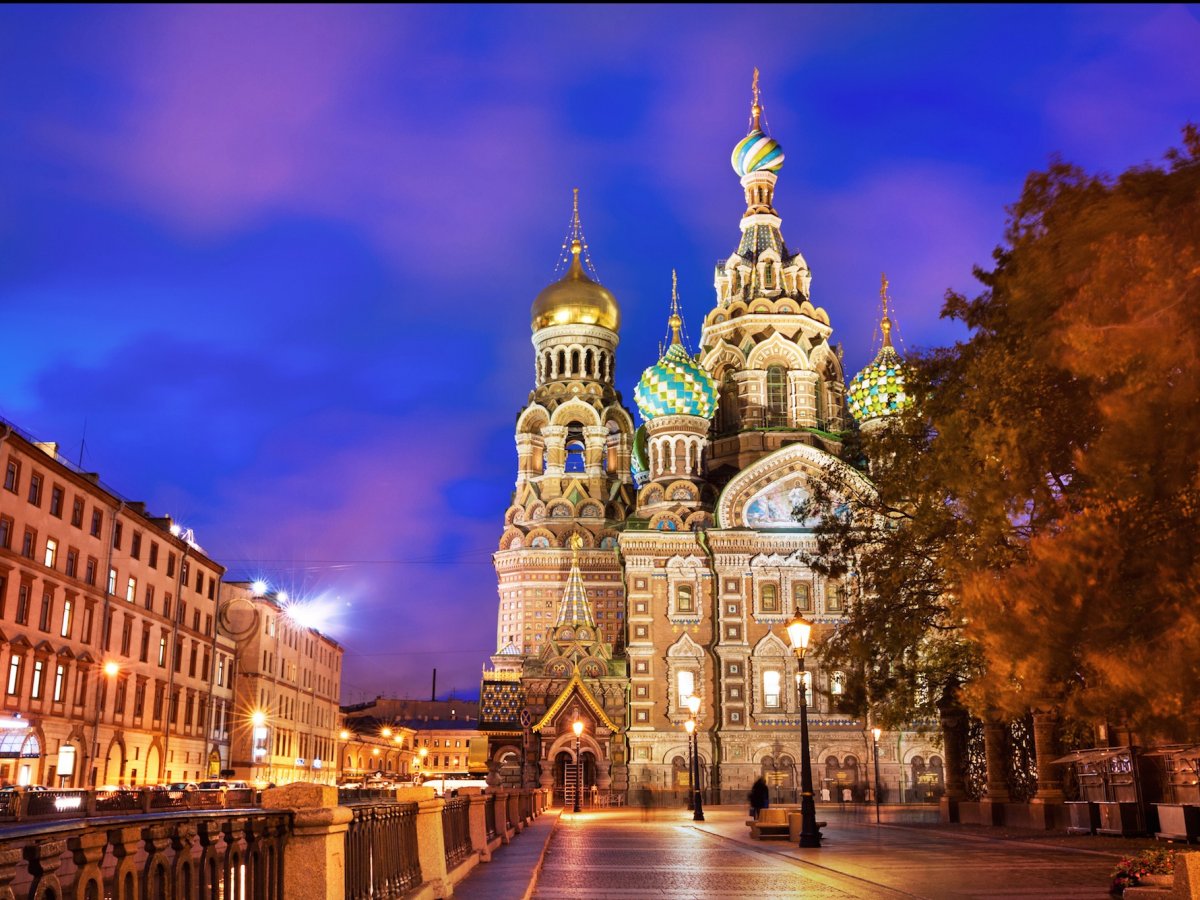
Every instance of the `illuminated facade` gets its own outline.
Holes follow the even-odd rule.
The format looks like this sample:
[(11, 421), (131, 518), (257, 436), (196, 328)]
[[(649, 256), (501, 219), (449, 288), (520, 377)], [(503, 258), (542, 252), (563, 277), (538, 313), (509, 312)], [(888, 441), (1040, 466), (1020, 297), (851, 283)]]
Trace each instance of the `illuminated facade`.
[(0, 663), (4, 676), (0, 723), (0, 781), (62, 787), (149, 784), (214, 777), (229, 761), (228, 711), (233, 697), (233, 644), (216, 629), (216, 599), (224, 570), (168, 518), (149, 515), (144, 504), (125, 500), (59, 455), (55, 444), (37, 442), (8, 423), (0, 422), (0, 463), (5, 470), (0, 491)]
[[(495, 558), (500, 591), (497, 650), (481, 687), (481, 716), (495, 780), (558, 787), (572, 783), (576, 719), (582, 720), (581, 751), (585, 784), (602, 790), (677, 789), (687, 784), (686, 698), (701, 697), (698, 730), (704, 784), (738, 802), (760, 774), (782, 790), (798, 787), (799, 733), (798, 670), (783, 627), (797, 609), (815, 623), (814, 640), (844, 619), (850, 586), (817, 575), (803, 560), (817, 546), (801, 510), (810, 482), (839, 461), (842, 433), (850, 426), (840, 352), (831, 344), (831, 317), (810, 299), (811, 272), (803, 256), (786, 245), (773, 199), (784, 151), (763, 129), (756, 85), (750, 131), (735, 147), (731, 160), (746, 199), (737, 248), (715, 271), (716, 304), (706, 314), (697, 355), (682, 346), (678, 300), (672, 291), (669, 348), (639, 380), (634, 394), (645, 424), (635, 430), (612, 381), (620, 315), (613, 298), (581, 270), (582, 236), (574, 215), (568, 275), (542, 292), (533, 306), (536, 388), (517, 421), (518, 485)], [(870, 778), (871, 736), (866, 724), (837, 711), (848, 675), (825, 668), (817, 657), (806, 668), (815, 783), (819, 798), (863, 797)], [(891, 733), (880, 742), (886, 784), (911, 787), (908, 770), (928, 773), (941, 767), (937, 751), (915, 733)]]
[(302, 617), (289, 614), (285, 596), (262, 593), (262, 585), (234, 582), (221, 585), (220, 630), (236, 643), (236, 694), (228, 725), (231, 736), (231, 765), (236, 778), (263, 783), (285, 784), (294, 781), (333, 783), (337, 780), (338, 743), (342, 726), (339, 703), (343, 648), (329, 637), (306, 625)]

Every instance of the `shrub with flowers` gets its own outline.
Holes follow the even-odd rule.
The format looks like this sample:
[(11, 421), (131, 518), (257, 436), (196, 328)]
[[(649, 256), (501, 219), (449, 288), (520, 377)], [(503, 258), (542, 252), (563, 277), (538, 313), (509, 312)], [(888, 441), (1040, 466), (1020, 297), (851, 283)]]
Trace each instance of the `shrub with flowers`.
[(1122, 858), (1112, 873), (1111, 893), (1120, 894), (1128, 887), (1138, 885), (1146, 875), (1169, 875), (1174, 872), (1175, 858), (1179, 851), (1165, 848), (1153, 848), (1129, 857)]

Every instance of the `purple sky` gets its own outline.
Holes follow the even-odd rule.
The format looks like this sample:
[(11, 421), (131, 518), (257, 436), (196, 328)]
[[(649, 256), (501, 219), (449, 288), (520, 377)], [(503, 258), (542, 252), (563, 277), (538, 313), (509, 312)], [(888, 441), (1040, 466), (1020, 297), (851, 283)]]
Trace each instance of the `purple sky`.
[(971, 265), (987, 264), (1025, 175), (1055, 155), (1110, 173), (1159, 157), (1200, 109), (1200, 11), (1195, 7), (409, 7), (8, 7), (0, 10), (0, 286), (4, 338), (0, 414), (77, 458), (87, 423), (83, 463), (123, 493), (183, 522), (233, 577), (255, 577), (330, 605), (329, 631), (347, 647), (344, 697), (428, 694), (430, 669), (439, 668), (439, 693), (473, 694), (494, 640), (496, 595), (491, 559), (516, 470), (511, 426), (533, 383), (528, 306), (552, 276), (577, 184), (593, 262), (624, 308), (617, 377), (626, 400), (664, 332), (673, 266), (693, 339), (712, 300), (712, 264), (735, 249), (743, 200), (728, 154), (747, 127), (750, 69), (760, 66), (768, 124), (788, 155), (776, 195), (787, 238), (813, 268), (813, 301), (829, 311), (851, 373), (871, 357), (880, 271), (889, 273), (903, 347), (932, 346), (961, 336), (937, 317), (946, 288), (972, 290)]

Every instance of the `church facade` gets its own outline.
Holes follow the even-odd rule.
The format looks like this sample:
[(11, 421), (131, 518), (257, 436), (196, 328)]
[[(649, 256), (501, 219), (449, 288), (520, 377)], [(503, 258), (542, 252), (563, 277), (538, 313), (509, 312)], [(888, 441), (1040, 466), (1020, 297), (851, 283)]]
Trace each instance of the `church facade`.
[[(677, 298), (672, 290), (671, 342), (659, 362), (645, 370), (633, 393), (643, 424), (636, 425), (613, 380), (620, 325), (619, 303), (593, 276), (576, 208), (565, 275), (539, 293), (531, 309), (536, 383), (516, 421), (517, 480), (494, 561), (498, 578), (497, 650), (481, 682), (481, 730), (487, 734), (490, 777), (497, 784), (547, 787), (570, 794), (576, 784), (606, 793), (681, 790), (688, 784), (687, 698), (701, 698), (697, 727), (702, 785), (711, 797), (739, 802), (761, 774), (786, 798), (799, 788), (800, 689), (806, 692), (817, 798), (866, 797), (874, 751), (868, 723), (837, 711), (848, 673), (826, 669), (817, 653), (807, 660), (803, 683), (783, 626), (798, 611), (814, 623), (814, 642), (844, 619), (848, 586), (817, 574), (806, 562), (817, 546), (801, 510), (811, 481), (840, 460), (843, 432), (853, 424), (846, 405), (870, 427), (903, 401), (903, 371), (888, 338), (886, 305), (881, 355), (852, 381), (849, 399), (829, 315), (810, 298), (811, 273), (804, 257), (786, 245), (773, 197), (784, 151), (763, 129), (756, 87), (749, 132), (731, 155), (746, 202), (737, 247), (714, 273), (715, 303), (705, 317), (698, 353), (683, 347)], [(892, 732), (878, 743), (885, 796), (935, 794), (942, 778), (940, 752), (917, 732)]]

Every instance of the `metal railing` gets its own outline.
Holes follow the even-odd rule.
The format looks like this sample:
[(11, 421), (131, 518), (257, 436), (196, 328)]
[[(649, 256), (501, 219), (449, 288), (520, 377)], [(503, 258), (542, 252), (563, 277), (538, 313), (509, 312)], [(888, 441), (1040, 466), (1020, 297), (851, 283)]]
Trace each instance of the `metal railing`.
[(392, 803), (351, 805), (353, 816), (346, 833), (345, 900), (359, 900), (399, 897), (423, 882), (417, 840), (418, 803)]
[(486, 837), (489, 842), (495, 839), (497, 835), (496, 826), (496, 797), (488, 794), (485, 798), (485, 821)]
[(253, 789), (170, 791), (146, 788), (145, 789), (83, 790), (64, 789), (37, 791), (0, 791), (0, 825), (14, 822), (87, 819), (99, 816), (132, 815), (171, 810), (186, 810), (252, 808), (259, 805), (259, 794)]
[(446, 864), (448, 870), (466, 858), (471, 848), (470, 840), (469, 799), (465, 797), (446, 799), (442, 814), (442, 822)]
[(119, 814), (66, 823), (41, 821), (7, 826), (0, 841), (0, 883), (6, 886), (6, 896), (27, 897), (133, 898), (186, 897), (203, 900), (283, 900), (283, 847), (291, 828), (291, 812), (241, 809), (235, 814), (220, 810), (136, 817)]

